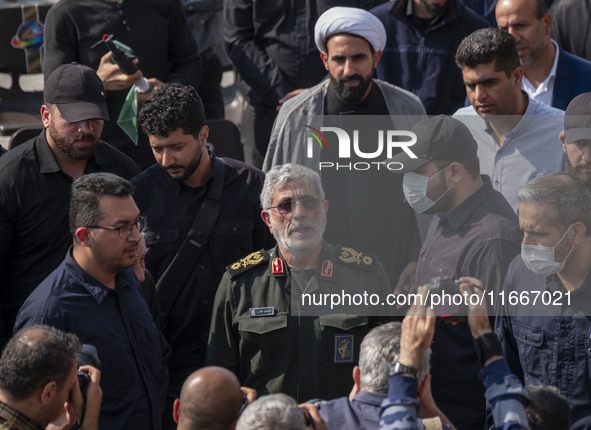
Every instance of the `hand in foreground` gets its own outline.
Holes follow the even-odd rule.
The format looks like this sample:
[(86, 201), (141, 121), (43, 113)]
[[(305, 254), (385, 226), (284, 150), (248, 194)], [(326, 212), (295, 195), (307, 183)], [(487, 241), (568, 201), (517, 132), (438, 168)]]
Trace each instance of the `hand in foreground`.
[(416, 295), (422, 297), (422, 304), (418, 300), (412, 305), (402, 323), (401, 334), (399, 362), (405, 365), (410, 366), (416, 369), (424, 352), (428, 349), (432, 341), (435, 329), (435, 316), (432, 310), (427, 308), (426, 300), (427, 296), (427, 286), (420, 286)]
[[(98, 69), (96, 72), (103, 83), (105, 90), (110, 91), (121, 90), (128, 89), (142, 77), (142, 72), (139, 70), (131, 75), (127, 75), (122, 72), (118, 65), (111, 62), (111, 52), (107, 52), (101, 59)], [(138, 63), (139, 59), (133, 59), (134, 63)]]
[[(492, 332), (488, 315), (488, 306), (483, 288), (482, 280), (472, 277), (462, 277), (458, 279), (462, 282), (459, 287), (461, 294), (475, 295), (474, 294), (478, 296), (478, 303), (474, 300), (469, 300), (468, 313), (468, 323), (473, 337), (476, 338), (483, 334)], [(472, 288), (469, 284), (475, 285), (480, 288)]]

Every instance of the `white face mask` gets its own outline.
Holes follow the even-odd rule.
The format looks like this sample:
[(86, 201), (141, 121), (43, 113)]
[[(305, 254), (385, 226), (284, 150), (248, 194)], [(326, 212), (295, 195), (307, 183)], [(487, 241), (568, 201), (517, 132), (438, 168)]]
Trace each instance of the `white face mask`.
[(444, 171), (447, 167), (428, 177), (412, 172), (405, 173), (403, 179), (403, 191), (406, 199), (410, 206), (418, 213), (422, 213), (428, 210), (432, 207), (450, 190), (453, 185), (453, 182), (442, 195), (434, 201), (427, 196), (428, 183), (430, 179)]
[(557, 243), (553, 246), (523, 245), (521, 247), (521, 256), (523, 261), (528, 269), (537, 274), (548, 276), (560, 272), (564, 267), (568, 258), (574, 249), (574, 243), (566, 257), (560, 262), (556, 262), (554, 251), (555, 249), (565, 237), (572, 226), (572, 224)]

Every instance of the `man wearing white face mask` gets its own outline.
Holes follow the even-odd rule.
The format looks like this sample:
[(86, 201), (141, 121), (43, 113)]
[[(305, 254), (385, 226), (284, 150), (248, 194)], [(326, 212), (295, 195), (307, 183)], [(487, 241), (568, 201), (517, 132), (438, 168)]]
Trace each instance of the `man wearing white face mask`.
[(589, 376), (591, 365), (591, 192), (577, 179), (565, 173), (557, 173), (537, 177), (519, 189), (519, 224), (524, 233), (521, 255), (516, 257), (507, 271), (503, 291), (506, 300), (500, 317), (496, 319), (495, 330), (501, 341), (510, 369), (528, 385), (554, 385), (567, 397), (572, 413), (572, 429), (588, 429), (591, 425), (591, 380)]
[[(419, 255), (416, 274), (416, 285), (425, 285), (434, 277), (458, 278), (462, 276), (473, 276), (482, 280), (488, 291), (500, 290), (507, 267), (518, 252), (521, 236), (518, 230), (517, 217), (503, 195), (492, 188), (490, 177), (480, 174), (476, 142), (467, 127), (456, 119), (443, 116), (438, 116), (418, 122), (412, 129), (418, 138), (411, 150), (418, 158), (411, 158), (403, 152), (392, 159), (403, 164), (403, 188), (406, 199), (416, 212), (434, 214)], [(476, 357), (468, 325), (466, 321), (455, 324), (437, 324), (432, 351), (432, 391), (437, 404), (458, 428), (484, 428), (486, 409), (483, 386), (476, 376), (482, 365)]]

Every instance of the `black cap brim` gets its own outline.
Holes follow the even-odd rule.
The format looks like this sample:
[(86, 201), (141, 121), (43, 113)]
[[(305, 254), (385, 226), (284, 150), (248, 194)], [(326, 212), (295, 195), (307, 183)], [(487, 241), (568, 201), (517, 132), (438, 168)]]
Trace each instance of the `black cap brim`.
[(426, 164), (432, 160), (421, 158), (412, 158), (408, 156), (404, 151), (391, 158), (387, 160), (387, 163), (398, 163), (404, 167), (396, 170), (392, 169), (392, 172), (400, 174), (411, 172), (421, 167)]
[(106, 121), (110, 120), (107, 108), (106, 103), (95, 102), (97, 103), (89, 102), (76, 102), (72, 103), (62, 103), (56, 104), (62, 117), (71, 123), (94, 119), (101, 119)]

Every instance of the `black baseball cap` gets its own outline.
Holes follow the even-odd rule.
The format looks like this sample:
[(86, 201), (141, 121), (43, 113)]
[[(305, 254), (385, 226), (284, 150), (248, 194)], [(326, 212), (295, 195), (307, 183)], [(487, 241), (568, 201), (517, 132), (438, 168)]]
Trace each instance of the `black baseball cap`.
[(584, 139), (591, 139), (591, 92), (587, 92), (579, 95), (572, 100), (568, 105), (565, 112), (564, 121), (565, 140), (567, 144)]
[(98, 119), (109, 120), (104, 87), (102, 82), (94, 70), (87, 66), (75, 63), (62, 65), (52, 72), (45, 82), (44, 87), (44, 102), (56, 105), (64, 118), (69, 122), (77, 122), (92, 119)]
[(418, 157), (413, 158), (405, 152), (401, 152), (387, 161), (401, 163), (404, 167), (394, 173), (405, 173), (413, 171), (433, 160), (456, 161), (472, 159), (477, 156), (477, 143), (468, 128), (461, 122), (456, 119), (444, 115), (440, 115), (417, 122), (411, 130), (417, 137), (416, 143), (407, 148)]

